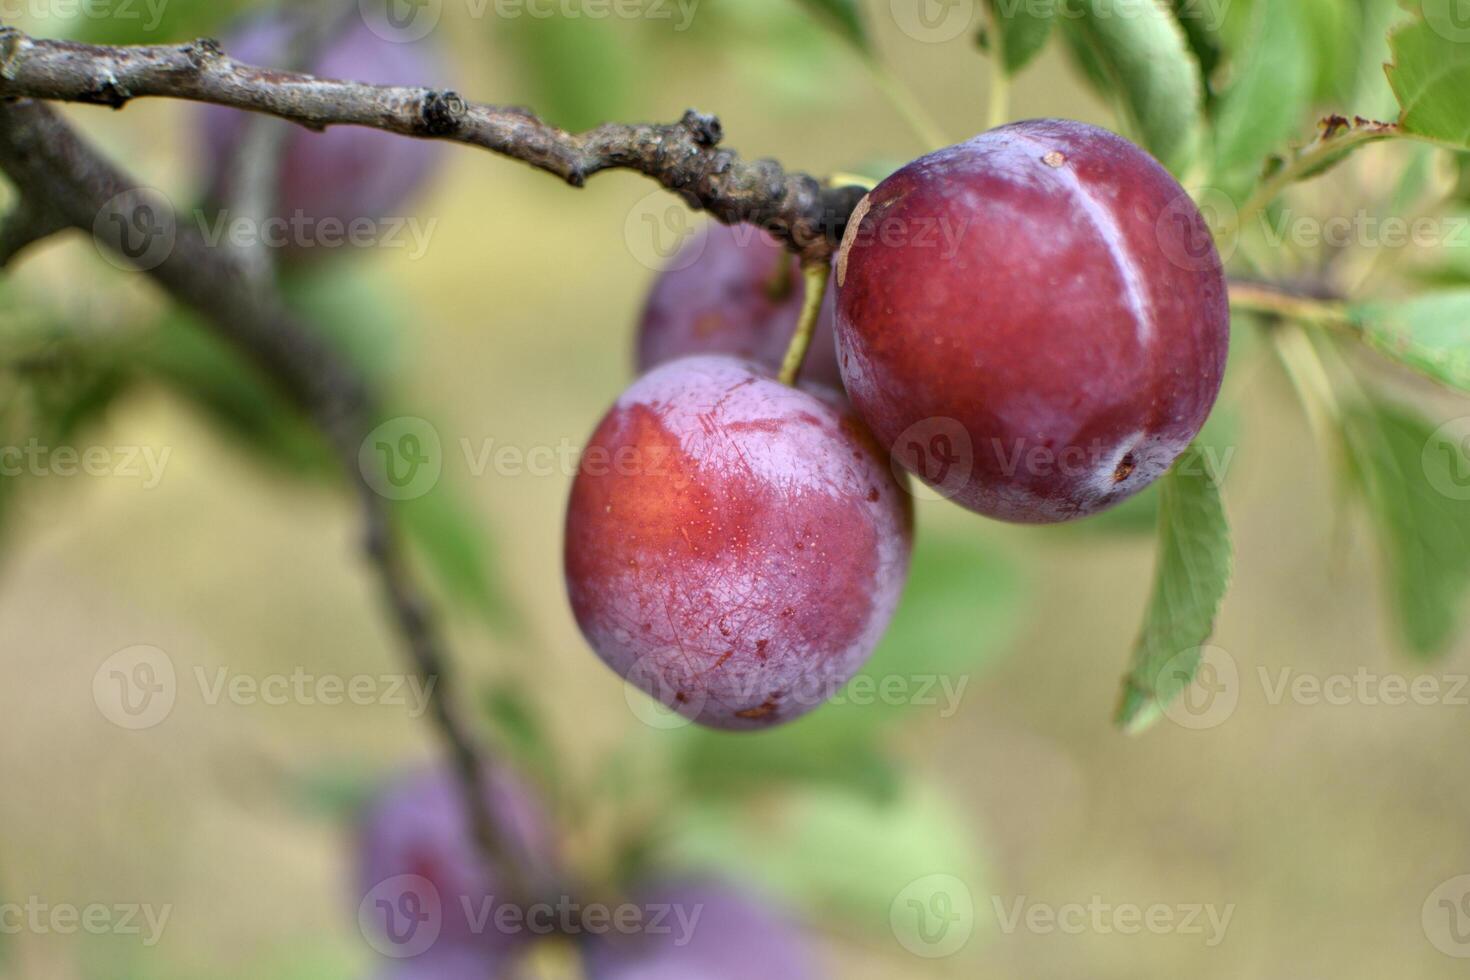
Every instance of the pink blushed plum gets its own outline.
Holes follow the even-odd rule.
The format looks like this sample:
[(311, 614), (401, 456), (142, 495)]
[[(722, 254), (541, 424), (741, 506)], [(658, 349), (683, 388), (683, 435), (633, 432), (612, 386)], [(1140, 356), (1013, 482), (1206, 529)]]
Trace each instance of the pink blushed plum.
[(885, 454), (833, 392), (814, 393), (780, 384), (755, 363), (714, 355), (676, 360), (645, 375), (622, 395), (590, 438), (572, 489), (566, 525), (565, 570), (572, 610), (590, 645), (616, 672), (692, 720), (721, 729), (761, 729), (791, 720), (824, 702), (865, 663), (892, 615), (904, 582), (912, 534), (911, 499), (893, 476)]

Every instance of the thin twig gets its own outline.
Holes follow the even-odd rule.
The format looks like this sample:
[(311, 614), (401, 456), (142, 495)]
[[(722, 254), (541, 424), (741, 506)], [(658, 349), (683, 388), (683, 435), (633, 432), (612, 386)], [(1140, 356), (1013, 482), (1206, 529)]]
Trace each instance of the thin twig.
[[(486, 859), (497, 868), (515, 900), (524, 900), (541, 882), (517, 844), (497, 824), (488, 807), (489, 776), (473, 731), (459, 716), (452, 697), (448, 661), (426, 601), (408, 571), (385, 501), (372, 490), (359, 462), (359, 448), (374, 416), (374, 406), (362, 378), (288, 311), (272, 289), (248, 278), (236, 248), (208, 246), (198, 229), (173, 221), (171, 235), (158, 255), (148, 250), (147, 273), (180, 304), (197, 312), (214, 331), (257, 363), (322, 430), (357, 492), (366, 530), (365, 546), (415, 670), (434, 681), (431, 708), (465, 790), (472, 828)], [(147, 211), (137, 183), (111, 165), (48, 107), (26, 100), (0, 107), (0, 166), (28, 203), (66, 225), (93, 235), (99, 245), (120, 256), (141, 254), (130, 237), (146, 226), (169, 228), (172, 215)], [(118, 214), (121, 221), (97, 220), (101, 214)]]
[(1349, 327), (1354, 323), (1345, 305), (1340, 302), (1294, 292), (1281, 285), (1238, 280), (1232, 280), (1229, 287), (1230, 306), (1234, 309), (1285, 319), (1316, 326)]
[(217, 42), (205, 39), (181, 45), (112, 47), (33, 38), (11, 28), (0, 29), (0, 99), (25, 97), (122, 107), (137, 97), (170, 97), (266, 113), (318, 130), (331, 125), (360, 125), (419, 138), (435, 138), (475, 145), (524, 162), (580, 187), (595, 173), (620, 168), (644, 174), (726, 224), (751, 223), (766, 229), (807, 261), (829, 260), (862, 191), (847, 187), (825, 187), (811, 175), (786, 171), (772, 160), (743, 161), (735, 152), (719, 148), (723, 130), (717, 118), (691, 110), (674, 124), (605, 124), (582, 134), (572, 134), (545, 123), (525, 109), (471, 103), (453, 91), (321, 79), (305, 74), (250, 66), (228, 58)]

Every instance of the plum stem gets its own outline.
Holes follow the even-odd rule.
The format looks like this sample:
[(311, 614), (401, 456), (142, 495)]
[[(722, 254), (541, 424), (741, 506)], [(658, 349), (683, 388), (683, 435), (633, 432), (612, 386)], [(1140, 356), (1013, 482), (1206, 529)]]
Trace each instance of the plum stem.
[(804, 283), (803, 305), (795, 332), (785, 354), (778, 377), (781, 382), (787, 385), (794, 385), (811, 344), (827, 288), (831, 267), (826, 261), (803, 264), (802, 272)]
[(773, 302), (782, 302), (790, 296), (794, 286), (793, 266), (796, 264), (789, 255), (782, 253), (771, 276), (766, 283), (765, 290), (767, 298)]

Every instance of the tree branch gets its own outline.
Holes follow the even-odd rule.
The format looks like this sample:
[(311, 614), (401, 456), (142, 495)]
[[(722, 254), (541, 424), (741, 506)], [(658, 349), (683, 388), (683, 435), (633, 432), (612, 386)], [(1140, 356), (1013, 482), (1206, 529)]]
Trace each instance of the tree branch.
[[(425, 600), (408, 571), (384, 500), (373, 491), (359, 463), (359, 449), (376, 411), (366, 386), (354, 371), (286, 309), (270, 286), (249, 278), (236, 249), (209, 246), (197, 229), (174, 222), (175, 239), (162, 257), (150, 254), (147, 272), (175, 300), (200, 314), (213, 330), (260, 365), (325, 434), (358, 496), (366, 532), (365, 547), (415, 671), (436, 682), (431, 688), (434, 717), (465, 790), (471, 825), (486, 859), (492, 862), (517, 898), (523, 900), (542, 884), (515, 840), (506, 837), (488, 810), (488, 771), (471, 728), (462, 719), (450, 693), (448, 660)], [(120, 257), (139, 254), (128, 236), (158, 220), (135, 182), (106, 161), (49, 108), (28, 100), (0, 106), (0, 168), (18, 187), (27, 213), (48, 215), (49, 226), (79, 228)], [(97, 221), (105, 213), (121, 213), (121, 221)]]
[(35, 207), (32, 203), (22, 200), (13, 207), (0, 224), (0, 268), (6, 265), (25, 248), (67, 228), (65, 220), (53, 210)]
[(254, 67), (229, 59), (216, 41), (203, 39), (182, 45), (111, 47), (32, 38), (14, 29), (0, 27), (0, 98), (24, 97), (122, 107), (135, 98), (165, 96), (270, 114), (316, 130), (332, 125), (366, 126), (417, 138), (436, 138), (477, 146), (524, 162), (580, 188), (595, 173), (620, 168), (644, 174), (726, 224), (751, 223), (765, 228), (808, 262), (829, 261), (863, 190), (853, 187), (827, 188), (809, 174), (787, 172), (773, 160), (744, 161), (733, 151), (718, 148), (723, 133), (718, 118), (691, 110), (674, 124), (607, 124), (574, 135), (545, 123), (525, 109), (470, 103), (453, 91), (329, 80), (305, 74)]

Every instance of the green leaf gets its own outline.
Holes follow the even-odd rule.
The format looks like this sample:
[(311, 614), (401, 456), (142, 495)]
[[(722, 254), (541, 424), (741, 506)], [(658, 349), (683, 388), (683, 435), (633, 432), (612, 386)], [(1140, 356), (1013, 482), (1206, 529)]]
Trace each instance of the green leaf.
[(1363, 36), (1363, 13), (1359, 5), (1349, 0), (1299, 0), (1299, 12), (1313, 56), (1314, 78), (1312, 96), (1315, 103), (1339, 107), (1348, 105), (1353, 97)]
[(1199, 63), (1207, 100), (1211, 97), (1210, 82), (1223, 56), (1223, 39), (1221, 33), (1223, 17), (1209, 4), (1194, 0), (1170, 0), (1173, 12), (1184, 32), (1191, 51)]
[(1358, 34), (1358, 56), (1351, 96), (1345, 106), (1354, 113), (1373, 118), (1380, 118), (1392, 112), (1396, 104), (1384, 66), (1391, 58), (1388, 38), (1391, 26), (1403, 15), (1398, 0), (1359, 0), (1358, 6), (1361, 16), (1361, 27)]
[(1470, 288), (1422, 295), (1402, 302), (1360, 304), (1352, 308), (1351, 314), (1369, 344), (1387, 356), (1440, 382), (1470, 393)]
[(487, 718), (498, 737), (496, 747), (507, 755), (515, 770), (530, 775), (538, 781), (543, 789), (555, 794), (561, 776), (557, 750), (543, 723), (538, 708), (528, 691), (516, 684), (498, 683), (486, 691), (482, 702)]
[(1425, 657), (1442, 654), (1457, 634), (1470, 584), (1470, 433), (1463, 429), (1451, 436), (1452, 426), (1438, 429), (1413, 412), (1385, 402), (1367, 401), (1352, 407), (1343, 420), (1350, 477), (1366, 500), (1387, 565), (1390, 595), (1402, 638), (1412, 652)]
[(451, 598), (477, 613), (487, 625), (513, 628), (516, 624), (512, 606), (495, 576), (488, 533), (474, 512), (461, 501), (443, 480), (423, 496), (396, 502), (392, 505), (400, 526), (411, 545), (429, 564), (441, 586)]
[(892, 904), (913, 881), (932, 874), (952, 875), (964, 883), (976, 902), (988, 893), (970, 842), (973, 833), (948, 802), (929, 790), (909, 784), (899, 796), (884, 803), (824, 788), (785, 795), (746, 810), (709, 805), (693, 809), (672, 823), (667, 840), (667, 857), (674, 867), (703, 869), (750, 882), (812, 916), (841, 916), (875, 935), (887, 934)]
[(639, 81), (642, 34), (626, 35), (607, 21), (578, 16), (495, 18), (495, 30), (510, 42), (503, 47), (519, 64), (519, 75), (530, 87), (525, 100), (537, 107), (543, 117), (571, 131), (580, 131), (626, 115)]
[(404, 366), (403, 331), (400, 326), (411, 319), (399, 298), (360, 263), (327, 261), (287, 270), (280, 284), (288, 305), (340, 355), (347, 359), (373, 387), (380, 391), (389, 391)]
[(1155, 720), (1169, 701), (1184, 689), (1199, 664), (1199, 649), (1213, 632), (1215, 619), (1229, 583), (1232, 566), (1232, 549), (1228, 525), (1220, 496), (1217, 474), (1212, 473), (1207, 457), (1195, 446), (1186, 451), (1162, 481), (1157, 564), (1152, 592), (1116, 718), (1118, 724), (1131, 733), (1140, 731)]
[(1404, 131), (1460, 147), (1470, 147), (1470, 77), (1470, 30), (1453, 8), (1461, 0), (1425, 0), (1422, 14), (1396, 28), (1388, 35), (1392, 60), (1387, 69), (1390, 84), (1401, 109), (1400, 125)]
[(858, 0), (800, 0), (804, 5), (861, 52), (871, 55), (872, 51)]
[(233, 18), (257, 6), (249, 0), (167, 0), (163, 2), (138, 0), (132, 3), (83, 4), (73, 7), (79, 12), (66, 24), (47, 34), (62, 34), (88, 43), (101, 44), (152, 44), (183, 41), (202, 36), (218, 37), (225, 32)]
[(317, 763), (292, 778), (289, 788), (291, 799), (309, 813), (344, 821), (352, 820), (379, 790), (381, 783), (380, 767), (355, 762), (345, 763), (340, 761), (326, 764)]
[(677, 772), (686, 791), (699, 798), (731, 798), (765, 792), (780, 784), (831, 786), (878, 802), (893, 798), (901, 781), (895, 763), (885, 755), (873, 729), (863, 727), (861, 717), (848, 712), (840, 721), (828, 714), (832, 706), (826, 706), (781, 728), (758, 733), (729, 733), (691, 727), (683, 740), (677, 759)]
[[(894, 678), (924, 682), (936, 677), (942, 684), (927, 695), (943, 701), (946, 689), (951, 696), (980, 668), (990, 665), (1010, 649), (1025, 618), (1030, 589), (1015, 561), (997, 544), (948, 531), (919, 530), (904, 597), (881, 643), (859, 676), (879, 686)], [(883, 705), (881, 697), (877, 706), (929, 714), (943, 709), (911, 703)], [(917, 697), (917, 684), (908, 688)]]
[(1100, 92), (1108, 100), (1117, 100), (1137, 139), (1174, 174), (1183, 174), (1195, 160), (1200, 147), (1203, 118), (1203, 89), (1199, 64), (1187, 44), (1182, 28), (1162, 0), (1092, 0), (1076, 12), (1082, 15), (1068, 22), (1085, 42), (1096, 65), (1091, 71), (1101, 72), (1108, 83)]
[(259, 461), (268, 463), (283, 472), (320, 478), (330, 471), (332, 464), (326, 443), (257, 368), (234, 349), (203, 329), (190, 314), (176, 309), (167, 314), (150, 337), (138, 347), (133, 360), (134, 367), (192, 405), (231, 442), (249, 451)]
[(1051, 33), (1055, 11), (1055, 3), (1037, 3), (1033, 0), (988, 0), (993, 33), (999, 36), (990, 42), (999, 47), (1006, 71), (1010, 76), (1018, 73), (1040, 53)]
[(1313, 81), (1312, 53), (1307, 26), (1303, 21), (1301, 0), (1256, 0), (1252, 38), (1238, 63), (1231, 86), (1222, 94), (1217, 110), (1216, 135), (1216, 174), (1225, 178), (1243, 173), (1254, 177), (1269, 154), (1298, 132), (1311, 100)]

